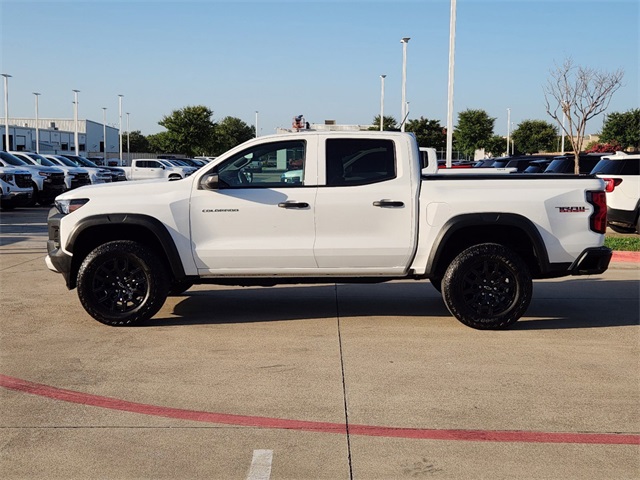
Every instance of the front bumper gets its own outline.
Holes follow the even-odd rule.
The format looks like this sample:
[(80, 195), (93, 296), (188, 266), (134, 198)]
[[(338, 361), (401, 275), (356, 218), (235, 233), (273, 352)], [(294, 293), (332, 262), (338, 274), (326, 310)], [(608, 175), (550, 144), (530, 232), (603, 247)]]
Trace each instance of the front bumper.
[(0, 201), (4, 204), (15, 206), (24, 206), (28, 204), (32, 197), (32, 192), (23, 192), (12, 191), (8, 192), (0, 197)]
[(612, 251), (609, 247), (598, 247), (586, 249), (582, 253), (571, 266), (569, 270), (571, 275), (592, 275), (601, 274), (607, 270), (612, 256)]
[(66, 253), (61, 249), (60, 240), (60, 221), (63, 215), (58, 212), (56, 208), (52, 208), (49, 213), (48, 220), (48, 236), (47, 247), (48, 255), (45, 260), (46, 265), (51, 271), (62, 274), (66, 281), (67, 288), (71, 289), (72, 285), (70, 276), (72, 261), (72, 256)]

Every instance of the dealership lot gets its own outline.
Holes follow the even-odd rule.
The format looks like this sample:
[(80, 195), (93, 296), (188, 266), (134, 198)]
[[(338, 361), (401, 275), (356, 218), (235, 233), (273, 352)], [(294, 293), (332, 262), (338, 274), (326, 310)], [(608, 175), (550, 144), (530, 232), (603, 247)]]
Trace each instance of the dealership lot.
[(94, 321), (81, 308), (75, 292), (66, 291), (62, 277), (45, 269), (46, 208), (2, 212), (0, 224), (0, 395), (0, 468), (3, 478), (246, 478), (301, 479), (476, 478), (631, 479), (640, 477), (640, 387), (639, 358), (640, 264), (615, 263), (603, 276), (536, 281), (530, 310), (510, 331), (482, 332), (465, 327), (450, 315), (438, 293), (426, 282), (398, 282), (376, 285), (336, 285), (254, 288), (195, 286), (184, 295), (170, 298), (153, 320), (137, 328), (111, 328)]

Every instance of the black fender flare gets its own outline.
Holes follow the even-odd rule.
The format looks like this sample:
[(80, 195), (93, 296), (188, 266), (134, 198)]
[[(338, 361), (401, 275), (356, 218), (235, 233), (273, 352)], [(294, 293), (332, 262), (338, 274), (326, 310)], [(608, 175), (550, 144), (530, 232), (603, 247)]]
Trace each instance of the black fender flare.
[(514, 227), (522, 231), (529, 239), (533, 247), (535, 255), (538, 260), (541, 273), (544, 275), (554, 270), (550, 264), (547, 249), (539, 231), (532, 221), (519, 214), (495, 212), (484, 212), (459, 215), (451, 218), (443, 225), (435, 241), (428, 258), (426, 272), (431, 274), (435, 269), (435, 267), (445, 254), (449, 240), (457, 232), (464, 228), (477, 227), (490, 227), (501, 226)]
[(124, 214), (104, 214), (89, 216), (78, 221), (69, 236), (66, 248), (69, 252), (74, 253), (76, 242), (82, 233), (91, 228), (108, 225), (130, 225), (144, 228), (150, 232), (157, 240), (161, 246), (165, 254), (172, 273), (176, 280), (181, 280), (186, 276), (182, 262), (177, 248), (166, 226), (158, 219), (147, 215), (122, 213)]

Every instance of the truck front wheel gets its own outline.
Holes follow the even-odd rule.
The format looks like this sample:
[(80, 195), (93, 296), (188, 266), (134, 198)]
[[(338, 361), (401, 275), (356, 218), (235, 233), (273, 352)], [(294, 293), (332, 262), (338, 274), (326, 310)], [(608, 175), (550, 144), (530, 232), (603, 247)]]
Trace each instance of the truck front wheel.
[(77, 282), (78, 296), (85, 310), (95, 319), (109, 325), (132, 325), (150, 318), (160, 309), (166, 300), (169, 284), (168, 276), (164, 265), (154, 253), (137, 242), (124, 240), (109, 242), (99, 246), (89, 253), (80, 266)]
[(476, 329), (502, 329), (514, 324), (526, 311), (532, 298), (532, 278), (527, 266), (521, 258), (511, 250), (499, 244), (487, 243), (470, 247), (459, 254), (448, 267), (443, 278), (442, 285), (443, 298), (448, 309), (463, 324)]

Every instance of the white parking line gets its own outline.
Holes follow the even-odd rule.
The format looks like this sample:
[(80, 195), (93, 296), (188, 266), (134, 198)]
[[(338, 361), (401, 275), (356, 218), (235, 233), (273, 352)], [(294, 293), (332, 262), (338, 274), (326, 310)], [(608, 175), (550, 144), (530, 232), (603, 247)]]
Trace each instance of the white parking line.
[(273, 450), (254, 450), (252, 461), (249, 473), (246, 480), (269, 480), (270, 478), (273, 454)]

